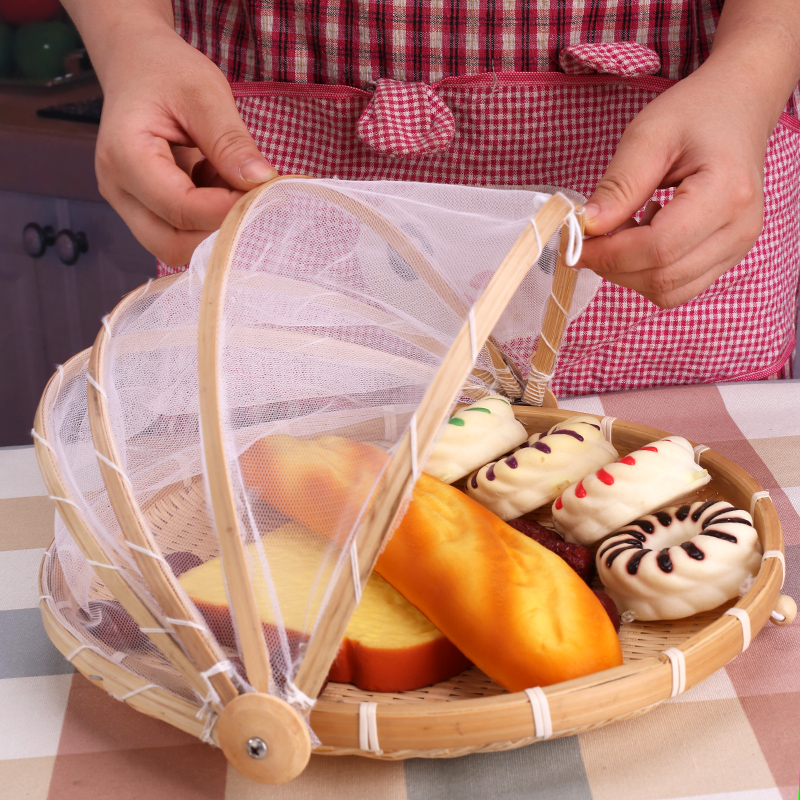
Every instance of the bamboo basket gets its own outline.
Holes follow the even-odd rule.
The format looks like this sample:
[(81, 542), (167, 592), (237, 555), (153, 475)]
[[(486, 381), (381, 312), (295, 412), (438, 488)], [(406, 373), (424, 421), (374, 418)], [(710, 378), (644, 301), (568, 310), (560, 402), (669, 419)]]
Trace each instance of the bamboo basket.
[[(179, 276), (156, 280), (125, 298), (105, 322), (92, 349), (71, 358), (47, 386), (35, 419), (36, 453), (50, 494), (71, 536), (94, 570), (88, 597), (98, 600), (116, 599), (148, 637), (153, 654), (137, 672), (126, 667), (125, 659), (98, 640), (89, 641), (76, 623), (79, 607), (50, 548), (40, 571), (41, 610), (46, 631), (57, 648), (88, 678), (132, 707), (219, 746), (237, 769), (254, 780), (277, 784), (297, 776), (308, 761), (312, 743), (301, 711), (269, 693), (271, 669), (244, 555), (231, 484), (225, 469), (217, 381), (218, 321), (225, 294), (230, 258), (252, 203), (281, 178), (243, 197), (226, 221), (215, 243), (203, 289), (198, 337), (201, 422), (207, 463), (221, 465), (208, 480), (214, 518), (207, 512), (206, 489), (201, 478), (165, 487), (145, 504), (137, 503), (115, 442), (103, 368), (111, 330), (130, 304), (162, 289)], [(740, 653), (772, 614), (774, 622), (791, 622), (791, 608), (779, 595), (784, 576), (783, 543), (778, 515), (766, 493), (744, 470), (708, 448), (699, 453), (699, 462), (713, 478), (693, 499), (719, 498), (751, 511), (765, 556), (754, 584), (737, 603), (675, 622), (630, 622), (621, 628), (624, 665), (532, 692), (508, 693), (473, 667), (456, 678), (418, 691), (381, 694), (324, 682), (359, 594), (353, 581), (366, 582), (382, 544), (414, 481), (414, 467), (427, 459), (437, 433), (473, 368), (475, 348), (487, 341), (497, 377), (508, 397), (527, 403), (513, 408), (529, 433), (543, 431), (574, 413), (559, 409), (546, 387), (567, 320), (577, 273), (564, 264), (571, 237), (564, 224), (574, 209), (567, 199), (556, 195), (537, 213), (478, 300), (418, 408), (416, 431), (406, 433), (382, 481), (379, 495), (357, 531), (357, 570), (340, 572), (326, 615), (324, 633), (311, 642), (294, 683), (303, 695), (316, 699), (307, 719), (320, 741), (315, 754), (364, 756), (392, 760), (416, 757), (446, 757), (511, 749), (552, 737), (566, 736), (640, 714), (705, 679)], [(88, 410), (100, 471), (129, 555), (141, 576), (125, 571), (96, 534), (95, 523), (84, 514), (62, 469), (47, 421), (60, 387), (88, 370)], [(213, 668), (229, 656), (211, 634), (163, 560), (164, 545), (206, 561), (213, 553), (202, 548), (211, 527), (216, 529), (249, 683), (254, 691), (246, 691), (227, 673)], [(561, 227), (561, 245), (542, 331), (526, 385), (489, 338), (490, 332), (543, 245)], [(425, 258), (397, 228), (368, 210), (350, 205), (348, 209), (388, 241), (424, 279), (434, 280)], [(622, 456), (668, 433), (619, 419), (611, 427), (611, 440)], [(444, 301), (462, 313), (466, 312), (444, 287)], [(536, 518), (549, 525), (548, 511)], [(159, 547), (151, 531), (159, 530)]]

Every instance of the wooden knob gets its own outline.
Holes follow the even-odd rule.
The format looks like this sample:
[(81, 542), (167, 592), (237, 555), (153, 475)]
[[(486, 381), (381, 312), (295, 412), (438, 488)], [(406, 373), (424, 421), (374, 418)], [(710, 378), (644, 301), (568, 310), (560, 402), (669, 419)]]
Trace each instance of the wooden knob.
[(794, 621), (797, 615), (797, 605), (794, 599), (787, 595), (779, 595), (776, 602), (774, 610), (769, 618), (775, 625), (789, 625)]
[(247, 778), (256, 782), (267, 784), (281, 784), (292, 780), (304, 770), (310, 758), (311, 745), (308, 727), (299, 713), (283, 700), (270, 695), (259, 693), (249, 693), (239, 696), (225, 706), (219, 718), (217, 729), (220, 745), (229, 763)]

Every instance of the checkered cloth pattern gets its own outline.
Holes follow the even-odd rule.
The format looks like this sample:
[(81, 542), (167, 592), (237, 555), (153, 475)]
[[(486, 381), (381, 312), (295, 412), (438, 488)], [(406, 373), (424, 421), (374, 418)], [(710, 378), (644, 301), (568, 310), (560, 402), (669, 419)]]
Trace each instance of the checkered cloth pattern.
[[(499, 3), (494, 0), (380, 0), (368, 3), (343, 0), (302, 4), (222, 0), (175, 0), (176, 25), (184, 37), (218, 64), (232, 82), (241, 114), (265, 154), (281, 172), (347, 179), (384, 179), (509, 186), (544, 184), (568, 188), (588, 196), (603, 173), (628, 122), (649, 101), (671, 84), (665, 80), (686, 77), (708, 57), (723, 0), (659, 0), (642, 4), (611, 0)], [(770, 140), (765, 167), (767, 198), (763, 233), (748, 257), (694, 301), (678, 309), (664, 312), (629, 290), (604, 283), (588, 309), (567, 329), (552, 386), (559, 395), (571, 395), (646, 386), (751, 379), (784, 373), (793, 348), (800, 237), (800, 126), (786, 115)], [(535, 342), (524, 333), (502, 344), (524, 373)]]
[(362, 142), (381, 153), (394, 156), (423, 156), (438, 152), (448, 147), (454, 135), (455, 122), (451, 111), (431, 87), (423, 83), (410, 84), (383, 78), (378, 83), (372, 99), (357, 122), (356, 131)]
[[(627, 124), (646, 103), (673, 84), (655, 77), (621, 79), (614, 76), (567, 76), (556, 73), (513, 73), (445, 79), (432, 88), (454, 116), (455, 129), (450, 145), (439, 152), (398, 157), (366, 145), (358, 135), (359, 123), (379, 94), (355, 88), (271, 83), (233, 85), (240, 112), (260, 147), (280, 172), (346, 179), (395, 179), (483, 185), (550, 185), (568, 188), (588, 196), (603, 173)], [(669, 312), (658, 308), (632, 291), (605, 282), (585, 312), (569, 326), (561, 347), (552, 388), (561, 396), (638, 387), (763, 378), (782, 370), (793, 350), (800, 235), (800, 123), (786, 114), (769, 141), (765, 170), (766, 207), (763, 232), (747, 257), (693, 301)], [(521, 330), (519, 336), (501, 344), (524, 373), (535, 342)], [(664, 203), (670, 194), (661, 192), (655, 198)], [(402, 85), (392, 82), (392, 93), (402, 91)]]
[(432, 84), (444, 78), (492, 72), (551, 72), (561, 70), (559, 59), (563, 49), (581, 43), (631, 42), (646, 46), (660, 57), (660, 77), (678, 79), (687, 76), (708, 57), (723, 0), (652, 0), (643, 3), (618, 0), (535, 0), (528, 2), (499, 2), (495, 0), (373, 0), (317, 0), (312, 3), (270, 2), (263, 0), (174, 0), (176, 26), (185, 38), (220, 66), (230, 81), (269, 81), (334, 84), (368, 88), (381, 78)]
[(564, 48), (559, 55), (559, 64), (567, 75), (594, 74), (611, 74), (623, 77), (641, 77), (647, 75), (655, 75), (659, 72), (661, 65), (658, 54), (646, 47), (635, 43), (607, 42), (609, 43), (579, 44)]
[[(37, 569), (53, 535), (53, 508), (37, 470), (32, 447), (0, 449), (0, 796), (5, 800), (254, 800), (261, 797), (282, 800), (415, 800), (456, 797), (460, 800), (667, 800), (797, 800), (800, 732), (800, 618), (787, 628), (767, 624), (745, 652), (699, 685), (642, 716), (570, 737), (546, 741), (515, 751), (458, 758), (385, 763), (358, 757), (313, 757), (308, 768), (296, 781), (279, 788), (250, 784), (225, 763), (222, 753), (109, 697), (96, 683), (81, 677), (47, 640), (38, 611)], [(796, 455), (800, 446), (800, 381), (765, 382), (668, 388), (580, 398), (561, 403), (579, 412), (605, 414), (677, 433), (706, 444), (743, 467), (768, 491), (780, 517), (786, 543), (787, 578), (782, 591), (800, 599), (800, 475)]]

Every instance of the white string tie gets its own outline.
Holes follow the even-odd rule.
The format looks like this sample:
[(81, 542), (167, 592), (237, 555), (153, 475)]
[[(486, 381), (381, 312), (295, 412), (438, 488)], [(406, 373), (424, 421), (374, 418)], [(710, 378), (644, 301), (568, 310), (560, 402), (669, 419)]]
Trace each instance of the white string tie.
[(384, 752), (380, 749), (377, 728), (377, 703), (373, 702), (363, 702), (359, 704), (359, 746), (361, 750), (372, 752), (379, 755)]
[(49, 594), (40, 594), (37, 602), (41, 602), (43, 600), (49, 600), (53, 601), (55, 599)]
[(165, 558), (148, 548), (140, 546), (125, 539), (125, 543), (129, 549), (139, 552), (165, 564), (168, 568), (169, 565)]
[(33, 438), (55, 454), (55, 450), (49, 441), (40, 435), (35, 429), (31, 429), (30, 433)]
[(95, 454), (97, 458), (118, 473), (124, 480), (132, 490), (132, 486), (129, 478), (123, 469), (109, 459), (97, 450), (95, 449)]
[(213, 675), (222, 673), (229, 674), (233, 667), (230, 661), (224, 660), (216, 663), (206, 670), (199, 673), (207, 688), (207, 694), (203, 701), (203, 705), (197, 713), (195, 718), (200, 719), (205, 715), (210, 714), (210, 706), (214, 704), (219, 704), (220, 700), (219, 696), (210, 680)]
[(530, 218), (530, 222), (532, 226), (538, 250), (537, 259), (542, 253), (544, 248), (543, 247), (540, 235), (534, 218)]
[(56, 502), (61, 502), (70, 505), (74, 507), (80, 511), (81, 509), (79, 505), (74, 501), (68, 498), (61, 497), (53, 495), (48, 495), (48, 498)]
[(531, 364), (530, 371), (529, 380), (533, 380), (534, 382), (547, 384), (555, 375), (555, 371), (548, 373), (542, 372), (533, 366)]
[(159, 627), (140, 627), (139, 629), (142, 633), (149, 634), (158, 634), (162, 633), (171, 635), (173, 633), (171, 629)]
[(86, 563), (94, 567), (107, 569), (116, 571), (120, 571), (123, 569), (121, 567), (106, 563), (93, 561), (86, 558)]
[(750, 516), (754, 519), (756, 505), (759, 499), (768, 498), (770, 497), (769, 491), (764, 490), (753, 493), (751, 498), (750, 511)]
[(205, 714), (204, 726), (199, 738), (205, 743), (216, 746), (216, 743), (211, 735), (218, 719), (218, 715), (209, 709), (206, 709)]
[(672, 687), (670, 697), (675, 697), (684, 692), (686, 687), (686, 665), (685, 656), (682, 650), (674, 647), (669, 647), (661, 653), (667, 656), (671, 664), (672, 670)]
[(84, 650), (89, 650), (100, 656), (104, 658), (108, 657), (104, 652), (94, 645), (82, 644), (68, 655), (66, 657), (67, 661), (71, 663), (78, 654)]
[(611, 416), (604, 416), (600, 421), (601, 433), (604, 439), (610, 443), (612, 442), (612, 432), (613, 424), (616, 420), (616, 418)]
[(350, 558), (356, 605), (359, 605), (361, 601), (362, 592), (358, 559), (358, 555), (356, 542), (354, 539), (350, 548)]
[(707, 445), (701, 444), (697, 444), (693, 449), (695, 463), (699, 465), (700, 461), (700, 454), (705, 451), (711, 449)]
[(532, 710), (534, 722), (534, 734), (536, 738), (547, 739), (553, 734), (552, 721), (547, 696), (541, 687), (534, 687), (524, 690), (530, 703)]
[(468, 315), (468, 320), (471, 354), (472, 364), (475, 364), (478, 358), (478, 352), (476, 334), (475, 328), (474, 309), (470, 308)]
[(315, 700), (311, 698), (303, 692), (291, 681), (286, 680), (285, 689), (286, 701), (303, 712), (312, 708), (315, 704)]
[(572, 267), (576, 265), (580, 258), (582, 251), (583, 237), (583, 233), (573, 205), (572, 210), (566, 218), (566, 222), (568, 230), (568, 241), (564, 259), (567, 266)]
[(410, 425), (410, 446), (411, 454), (412, 476), (415, 484), (419, 476), (419, 468), (417, 450), (417, 426), (416, 411), (411, 417), (409, 425)]
[(107, 402), (108, 397), (106, 392), (104, 388), (87, 372), (87, 381)]
[(109, 322), (109, 315), (105, 315), (101, 320), (102, 325), (109, 339), (112, 338), (112, 331)]
[(137, 688), (121, 696), (118, 696), (112, 693), (108, 693), (115, 699), (123, 702), (147, 690), (155, 688), (161, 688), (157, 685), (152, 683), (148, 683)]
[(551, 300), (563, 314), (565, 318), (569, 318), (569, 312), (561, 304), (556, 297), (551, 289), (550, 298)]
[(784, 553), (779, 550), (768, 550), (763, 553), (762, 562), (768, 558), (776, 558), (781, 562), (782, 568), (782, 576), (781, 589), (783, 588), (783, 584), (785, 580), (786, 569), (786, 565)]
[(744, 652), (749, 646), (751, 639), (751, 627), (750, 618), (748, 612), (742, 608), (736, 607), (732, 607), (725, 612), (725, 615), (730, 615), (736, 617), (740, 621), (742, 628), (743, 644), (741, 652)]
[(543, 332), (541, 332), (539, 337), (542, 342), (548, 347), (554, 355), (557, 354), (557, 350), (548, 340), (545, 336)]
[(185, 627), (188, 627), (202, 631), (207, 633), (208, 629), (207, 626), (195, 621), (165, 617), (165, 621), (173, 625), (177, 625)]

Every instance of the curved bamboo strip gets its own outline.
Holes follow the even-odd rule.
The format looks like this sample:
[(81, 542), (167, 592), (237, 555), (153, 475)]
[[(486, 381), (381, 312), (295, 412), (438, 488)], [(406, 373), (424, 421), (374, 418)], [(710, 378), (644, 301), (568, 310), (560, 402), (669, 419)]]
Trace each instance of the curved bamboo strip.
[[(473, 308), (474, 330), (470, 330), (470, 321), (465, 322), (452, 345), (449, 353), (426, 392), (416, 412), (416, 430), (410, 427), (402, 437), (382, 477), (381, 483), (354, 539), (358, 557), (358, 572), (362, 586), (371, 572), (385, 537), (416, 479), (415, 466), (427, 461), (439, 430), (472, 366), (472, 333), (478, 347), (482, 346), (519, 285), (542, 251), (542, 246), (561, 225), (574, 207), (564, 196), (554, 195), (540, 210), (530, 225), (526, 227)], [(318, 621), (316, 635), (311, 639), (294, 682), (308, 697), (317, 697), (336, 654), (348, 621), (356, 605), (356, 595), (349, 572), (342, 570), (332, 591), (324, 621)]]
[[(158, 631), (167, 627), (159, 608), (151, 608), (137, 593), (136, 588), (129, 580), (126, 572), (110, 562), (100, 542), (67, 488), (53, 451), (45, 442), (50, 442), (50, 432), (47, 425), (47, 408), (55, 399), (54, 375), (47, 384), (35, 416), (34, 429), (40, 438), (35, 440), (36, 456), (48, 491), (73, 539), (87, 559), (98, 564), (110, 564), (108, 569), (94, 567), (95, 571), (102, 570), (101, 579), (140, 628), (146, 629), (148, 637), (199, 694), (204, 695), (207, 691), (207, 687), (197, 668), (170, 633)], [(90, 354), (88, 349), (70, 359), (63, 367), (64, 380), (68, 381), (81, 371)], [(219, 710), (219, 704), (213, 704)]]
[[(120, 304), (109, 316), (106, 324), (100, 330), (90, 355), (88, 373), (92, 380), (87, 383), (87, 410), (99, 467), (113, 509), (130, 550), (155, 599), (160, 606), (174, 633), (196, 665), (201, 673), (211, 670), (227, 659), (163, 558), (161, 551), (138, 504), (124, 470), (124, 466), (115, 442), (106, 393), (105, 358), (109, 340), (109, 332), (126, 304)], [(222, 671), (209, 674), (206, 678), (218, 696), (223, 706), (240, 694), (227, 672)], [(151, 283), (129, 297), (133, 301), (149, 290)], [(217, 702), (212, 691), (209, 701)], [(178, 619), (186, 624), (175, 623)], [(209, 693), (207, 686), (204, 695)]]

